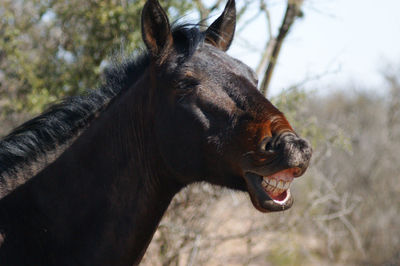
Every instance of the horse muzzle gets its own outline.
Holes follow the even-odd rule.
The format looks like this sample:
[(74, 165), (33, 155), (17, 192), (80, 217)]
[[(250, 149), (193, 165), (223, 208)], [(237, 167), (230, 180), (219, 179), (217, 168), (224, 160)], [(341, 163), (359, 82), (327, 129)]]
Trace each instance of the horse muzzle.
[(262, 141), (257, 152), (251, 152), (246, 154), (243, 161), (244, 177), (253, 204), (259, 211), (264, 212), (282, 211), (290, 208), (293, 203), (293, 198), (290, 192), (290, 186), (294, 178), (298, 177), (304, 174), (309, 164), (312, 153), (312, 148), (308, 141), (298, 137), (297, 135), (291, 132), (286, 132), (274, 138), (270, 138), (266, 141)]

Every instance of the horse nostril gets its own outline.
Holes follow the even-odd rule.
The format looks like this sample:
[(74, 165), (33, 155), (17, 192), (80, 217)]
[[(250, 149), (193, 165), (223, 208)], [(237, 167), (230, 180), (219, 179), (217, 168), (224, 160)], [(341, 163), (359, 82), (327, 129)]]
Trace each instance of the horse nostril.
[(268, 152), (273, 152), (273, 148), (272, 145), (273, 139), (270, 137), (265, 137), (261, 142), (259, 146), (259, 150), (263, 153)]

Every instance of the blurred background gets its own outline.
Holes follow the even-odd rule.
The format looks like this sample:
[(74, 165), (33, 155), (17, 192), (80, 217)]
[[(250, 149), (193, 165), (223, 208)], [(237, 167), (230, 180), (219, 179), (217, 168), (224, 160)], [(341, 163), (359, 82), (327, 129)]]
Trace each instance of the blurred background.
[[(291, 189), (295, 199), (294, 207), (284, 213), (262, 214), (254, 209), (245, 193), (234, 192), (205, 184), (192, 185), (175, 197), (146, 254), (141, 265), (400, 265), (400, 40), (400, 2), (395, 0), (374, 1), (370, 0), (238, 0), (238, 26), (234, 44), (229, 53), (253, 67), (260, 77), (260, 90), (285, 114), (298, 133), (311, 141), (314, 151), (311, 167), (305, 175), (294, 182)], [(140, 32), (140, 12), (146, 0), (0, 0), (0, 136), (41, 112), (54, 101), (98, 87), (103, 78), (102, 71), (111, 61), (143, 49)], [(222, 0), (159, 1), (168, 11), (171, 21), (210, 23), (219, 15), (226, 1)]]

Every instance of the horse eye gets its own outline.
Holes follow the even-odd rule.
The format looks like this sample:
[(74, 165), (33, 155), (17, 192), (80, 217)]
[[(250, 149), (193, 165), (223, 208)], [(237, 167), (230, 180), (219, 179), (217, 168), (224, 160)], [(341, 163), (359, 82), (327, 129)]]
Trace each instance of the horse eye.
[(177, 82), (176, 87), (176, 91), (183, 91), (190, 90), (198, 86), (200, 83), (197, 79), (191, 78), (187, 78), (182, 80), (181, 80)]

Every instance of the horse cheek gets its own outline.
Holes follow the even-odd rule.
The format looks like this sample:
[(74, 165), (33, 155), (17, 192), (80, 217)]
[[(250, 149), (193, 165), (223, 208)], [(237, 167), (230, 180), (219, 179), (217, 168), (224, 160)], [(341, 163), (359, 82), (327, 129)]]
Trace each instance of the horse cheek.
[(203, 140), (201, 128), (193, 124), (188, 126), (187, 120), (181, 115), (176, 115), (174, 118), (166, 117), (155, 122), (158, 134), (157, 138), (157, 142), (161, 154), (166, 164), (179, 180), (181, 182), (185, 184), (189, 184), (193, 182), (199, 181), (202, 176), (204, 176), (204, 161), (202, 157), (202, 146)]

